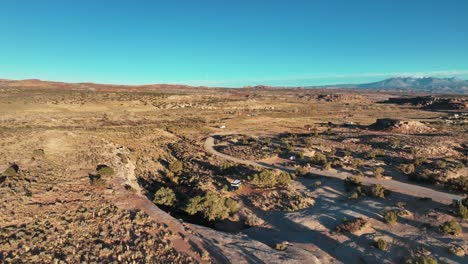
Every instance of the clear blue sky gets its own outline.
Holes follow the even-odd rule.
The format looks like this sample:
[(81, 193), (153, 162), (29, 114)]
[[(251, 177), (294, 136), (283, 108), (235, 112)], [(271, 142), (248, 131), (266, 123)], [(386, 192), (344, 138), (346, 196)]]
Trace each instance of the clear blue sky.
[(236, 86), (261, 84), (278, 85), (310, 85), (373, 81), (396, 75), (413, 75), (456, 76), (468, 79), (468, 0), (310, 0), (306, 1), (204, 0), (171, 1), (115, 0), (0, 0), (0, 78), (15, 79), (38, 78), (47, 80), (133, 84), (154, 83), (182, 83), (195, 85)]

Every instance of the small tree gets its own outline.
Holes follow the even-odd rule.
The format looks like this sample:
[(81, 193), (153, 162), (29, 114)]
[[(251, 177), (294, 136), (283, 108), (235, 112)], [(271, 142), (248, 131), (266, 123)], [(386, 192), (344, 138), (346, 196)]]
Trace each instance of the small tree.
[(189, 200), (186, 210), (186, 212), (192, 215), (201, 212), (207, 220), (211, 221), (218, 220), (222, 220), (228, 218), (230, 214), (236, 212), (239, 207), (237, 203), (233, 200), (229, 198), (223, 197), (218, 194), (214, 192), (209, 192), (202, 196), (196, 196)]
[(162, 187), (155, 193), (154, 197), (153, 202), (158, 205), (168, 206), (172, 206), (175, 204), (176, 200), (176, 196), (173, 190), (167, 187)]
[(277, 181), (275, 173), (269, 170), (264, 170), (259, 173), (249, 177), (250, 182), (254, 185), (258, 186), (259, 187), (272, 187), (276, 185)]

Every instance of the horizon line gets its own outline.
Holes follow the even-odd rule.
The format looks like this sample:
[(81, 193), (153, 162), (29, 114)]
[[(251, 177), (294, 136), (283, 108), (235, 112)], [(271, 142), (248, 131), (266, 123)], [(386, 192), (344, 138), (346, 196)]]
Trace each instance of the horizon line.
[[(77, 84), (92, 84), (101, 85), (124, 86), (140, 86), (163, 85), (174, 85), (199, 87), (230, 88), (236, 88), (260, 86), (281, 87), (316, 87), (342, 85), (353, 85), (371, 83), (375, 81), (347, 82), (331, 82), (327, 84), (309, 84), (305, 85), (291, 84), (278, 84), (272, 85), (266, 83), (277, 82), (305, 82), (309, 80), (330, 79), (359, 78), (373, 78), (382, 77), (384, 80), (392, 78), (405, 78), (409, 77), (418, 78), (456, 78), (462, 76), (468, 75), (468, 70), (444, 70), (442, 71), (410, 72), (398, 72), (374, 73), (370, 72), (360, 73), (336, 74), (314, 74), (307, 76), (302, 76), (279, 78), (254, 78), (222, 80), (198, 80), (176, 81), (168, 81), (141, 83), (124, 82), (90, 81), (58, 80), (46, 78), (0, 78), (0, 81), (36, 81), (62, 83)], [(242, 85), (231, 85), (234, 83), (245, 83)]]

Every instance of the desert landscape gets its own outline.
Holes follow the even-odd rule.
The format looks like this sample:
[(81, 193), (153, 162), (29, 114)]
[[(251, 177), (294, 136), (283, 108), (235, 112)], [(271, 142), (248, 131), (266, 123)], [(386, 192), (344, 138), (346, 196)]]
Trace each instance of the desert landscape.
[(464, 95), (365, 89), (246, 87), (236, 89), (165, 85), (125, 86), (85, 83), (66, 83), (35, 80), (1, 80), (0, 85), (0, 262), (5, 263), (383, 263), (466, 263), (468, 218), (468, 97)]

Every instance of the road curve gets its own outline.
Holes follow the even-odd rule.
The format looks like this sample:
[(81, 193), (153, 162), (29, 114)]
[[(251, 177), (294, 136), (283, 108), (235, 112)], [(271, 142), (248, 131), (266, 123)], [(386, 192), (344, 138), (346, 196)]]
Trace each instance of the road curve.
[[(441, 192), (416, 185), (401, 182), (392, 180), (381, 179), (362, 177), (362, 182), (365, 184), (380, 184), (389, 190), (402, 193), (407, 195), (419, 197), (428, 197), (435, 201), (446, 204), (451, 204), (454, 199), (462, 199), (462, 196)], [(235, 163), (264, 168), (282, 170), (288, 172), (294, 172), (296, 168), (292, 167), (280, 166), (241, 159), (219, 152), (214, 149), (214, 140), (213, 135), (205, 139), (204, 147), (206, 151), (214, 155)], [(311, 168), (310, 172), (315, 175), (335, 178), (342, 180), (349, 176), (355, 176), (349, 173), (343, 172), (325, 171), (313, 168)], [(227, 135), (230, 133), (222, 133), (222, 135)]]

